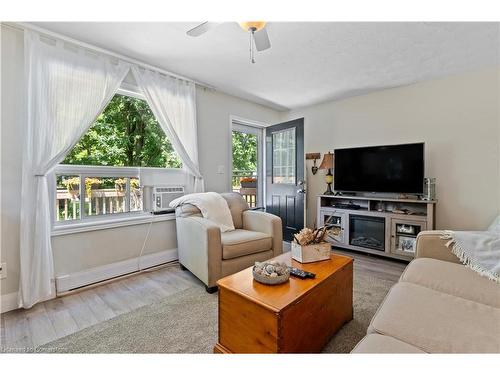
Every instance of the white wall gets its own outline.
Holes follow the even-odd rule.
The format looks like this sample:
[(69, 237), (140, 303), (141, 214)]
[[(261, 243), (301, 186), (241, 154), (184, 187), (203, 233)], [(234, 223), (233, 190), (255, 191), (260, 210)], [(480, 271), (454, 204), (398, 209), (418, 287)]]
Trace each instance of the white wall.
[[(7, 262), (7, 279), (1, 281), (1, 295), (13, 293), (18, 290), (19, 266), (19, 234), (21, 170), (22, 149), (23, 105), (23, 32), (2, 26), (1, 31), (2, 75), (1, 90), (2, 94), (1, 135), (1, 188), (1, 262)], [(229, 119), (232, 115), (271, 124), (278, 121), (280, 114), (274, 110), (217, 92), (197, 88), (197, 110), (200, 166), (202, 174), (206, 175), (206, 190), (223, 192), (228, 190), (229, 182), (228, 166), (230, 147)], [(142, 224), (117, 228), (58, 236), (52, 238), (56, 276), (58, 276), (136, 257), (139, 253), (148, 228), (148, 224)], [(176, 248), (175, 220), (154, 223), (143, 254), (147, 254)], [(154, 170), (145, 172), (143, 176), (144, 182), (170, 183), (180, 181), (181, 176), (175, 173), (166, 175)], [(225, 174), (215, 174), (219, 165), (225, 166)]]
[(1, 241), (0, 256), (1, 262), (7, 262), (7, 279), (0, 280), (1, 294), (13, 293), (18, 290), (19, 268), (19, 226), (20, 218), (22, 153), (19, 146), (23, 135), (22, 117), (23, 113), (23, 63), (24, 59), (23, 42), (23, 34), (1, 26), (1, 135), (1, 206), (0, 210), (1, 216)]
[[(324, 152), (338, 148), (371, 145), (404, 143), (425, 141), (426, 145), (426, 176), (437, 177), (437, 228), (464, 229), (485, 229), (500, 210), (500, 140), (499, 135), (500, 121), (499, 112), (500, 72), (497, 68), (479, 72), (464, 74), (369, 94), (338, 101), (329, 102), (292, 111), (288, 115), (289, 119), (305, 117), (305, 152)], [(312, 226), (316, 217), (316, 195), (325, 191), (324, 170), (313, 176), (310, 171), (311, 162), (307, 162), (308, 191), (307, 223)]]
[[(271, 125), (279, 122), (284, 114), (261, 105), (251, 103), (241, 99), (216, 92), (198, 89), (197, 97), (198, 135), (200, 167), (205, 179), (206, 190), (221, 192), (228, 191), (230, 183), (229, 159), (231, 150), (230, 115)], [(218, 174), (218, 166), (224, 166), (224, 174)]]

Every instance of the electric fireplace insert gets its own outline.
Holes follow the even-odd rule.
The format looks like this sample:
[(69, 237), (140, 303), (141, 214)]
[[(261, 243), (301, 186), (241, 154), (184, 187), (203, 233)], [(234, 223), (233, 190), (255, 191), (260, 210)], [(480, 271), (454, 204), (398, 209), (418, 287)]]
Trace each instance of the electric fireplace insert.
[(350, 215), (349, 220), (349, 243), (352, 245), (385, 252), (385, 218), (357, 215)]

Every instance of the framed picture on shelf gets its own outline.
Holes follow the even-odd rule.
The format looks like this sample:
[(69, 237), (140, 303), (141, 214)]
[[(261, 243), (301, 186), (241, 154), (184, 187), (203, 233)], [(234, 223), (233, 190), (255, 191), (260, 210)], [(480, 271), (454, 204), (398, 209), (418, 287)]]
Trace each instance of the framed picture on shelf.
[(399, 236), (399, 247), (401, 251), (415, 253), (416, 249), (416, 237), (404, 236)]

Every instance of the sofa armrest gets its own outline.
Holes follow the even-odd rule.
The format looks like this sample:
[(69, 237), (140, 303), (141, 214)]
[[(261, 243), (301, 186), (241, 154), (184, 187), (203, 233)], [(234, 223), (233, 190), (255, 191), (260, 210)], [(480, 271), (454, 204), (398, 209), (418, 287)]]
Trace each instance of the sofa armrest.
[(430, 258), (456, 263), (460, 263), (459, 259), (450, 251), (452, 250), (445, 245), (449, 241), (441, 238), (444, 232), (435, 230), (433, 231), (423, 231), (418, 234), (416, 242), (416, 258)]
[(271, 235), (273, 239), (273, 251), (275, 257), (283, 253), (283, 244), (282, 225), (281, 218), (275, 215), (265, 212), (247, 210), (243, 212), (243, 229), (265, 233)]
[(176, 221), (179, 262), (188, 269), (209, 287), (215, 286), (218, 279), (220, 279), (222, 274), (221, 266), (222, 260), (222, 250), (220, 228), (209, 220), (196, 216), (190, 216), (186, 217), (178, 217)]

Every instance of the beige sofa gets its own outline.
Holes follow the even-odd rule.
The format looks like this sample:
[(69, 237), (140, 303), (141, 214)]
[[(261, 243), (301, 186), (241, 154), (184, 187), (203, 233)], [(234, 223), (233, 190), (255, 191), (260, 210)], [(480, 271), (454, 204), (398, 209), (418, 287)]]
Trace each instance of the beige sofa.
[(500, 285), (478, 274), (460, 263), (458, 259), (445, 245), (445, 240), (440, 238), (441, 231), (427, 231), (419, 234), (417, 241), (416, 259), (408, 265), (397, 284), (393, 286), (370, 323), (367, 334), (354, 349), (354, 353), (500, 353)]
[(217, 290), (216, 283), (218, 279), (237, 272), (252, 265), (257, 261), (264, 261), (282, 253), (282, 224), (280, 218), (268, 213), (250, 210), (246, 202), (239, 193), (226, 193), (222, 194), (230, 209), (234, 225), (236, 229), (232, 231), (221, 233), (219, 228), (210, 221), (203, 218), (200, 211), (194, 205), (186, 204), (176, 208), (176, 220), (179, 261), (183, 269), (188, 269), (206, 285), (207, 291), (211, 293)]

